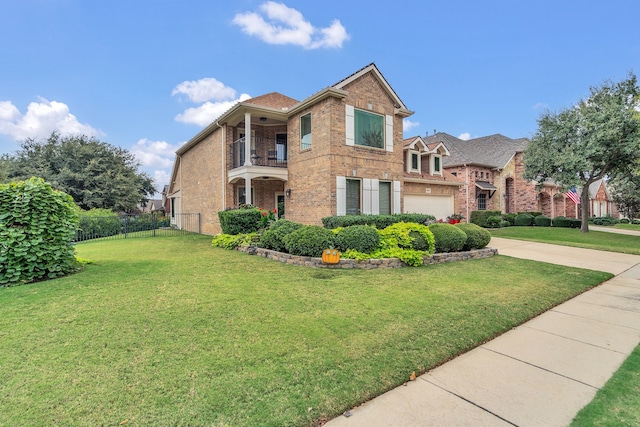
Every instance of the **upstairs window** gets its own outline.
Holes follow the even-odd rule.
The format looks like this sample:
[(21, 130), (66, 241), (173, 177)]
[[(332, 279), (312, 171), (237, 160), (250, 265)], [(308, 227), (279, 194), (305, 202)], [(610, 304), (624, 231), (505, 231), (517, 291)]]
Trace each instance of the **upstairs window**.
[(300, 148), (302, 150), (311, 148), (312, 144), (311, 121), (311, 113), (301, 116), (300, 121), (301, 143)]
[(419, 157), (417, 153), (411, 153), (411, 169), (416, 171), (419, 170)]
[(385, 147), (385, 136), (384, 132), (385, 128), (384, 116), (360, 110), (354, 110), (355, 126), (355, 144), (358, 145), (384, 149)]
[(441, 160), (439, 156), (434, 156), (434, 173), (441, 173), (441, 166), (440, 164)]

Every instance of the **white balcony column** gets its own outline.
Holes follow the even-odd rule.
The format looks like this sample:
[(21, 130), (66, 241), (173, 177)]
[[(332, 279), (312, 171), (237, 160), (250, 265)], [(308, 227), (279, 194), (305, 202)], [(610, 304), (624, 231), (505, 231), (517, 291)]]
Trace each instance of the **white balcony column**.
[(251, 151), (251, 115), (248, 111), (245, 114), (245, 162), (244, 166), (252, 166)]
[(245, 175), (245, 203), (248, 204), (252, 204), (252, 196), (251, 179), (248, 173), (246, 174)]

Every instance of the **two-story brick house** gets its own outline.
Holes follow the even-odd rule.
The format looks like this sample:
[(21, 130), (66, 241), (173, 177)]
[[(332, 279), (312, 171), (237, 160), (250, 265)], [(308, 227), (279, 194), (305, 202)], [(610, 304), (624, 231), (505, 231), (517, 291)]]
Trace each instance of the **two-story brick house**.
[[(445, 133), (440, 132), (423, 139), (428, 144), (442, 143), (450, 152), (450, 156), (443, 158), (443, 168), (467, 184), (458, 191), (458, 212), (468, 217), (473, 210), (497, 210), (507, 213), (538, 211), (550, 217), (563, 216), (577, 218), (580, 214), (579, 207), (566, 195), (562, 186), (549, 181), (540, 186), (535, 182), (523, 179), (524, 165), (523, 161), (524, 151), (529, 141), (527, 138), (513, 139), (499, 134), (467, 140), (462, 140)], [(590, 186), (590, 216), (619, 215), (601, 180), (597, 181)]]
[[(407, 157), (402, 136), (404, 119), (412, 114), (375, 65), (371, 64), (335, 84), (299, 101), (278, 93), (271, 93), (239, 102), (177, 150), (169, 190), (173, 213), (201, 213), (201, 231), (210, 234), (221, 232), (217, 212), (248, 203), (267, 209), (283, 206), (286, 218), (304, 224), (321, 224), (321, 218), (333, 215), (403, 213), (403, 185), (417, 192), (439, 194), (451, 191), (452, 186), (439, 187), (444, 180), (443, 172), (412, 177), (417, 182), (405, 183)], [(437, 157), (438, 166), (447, 153), (441, 146), (430, 149), (425, 145), (417, 149), (421, 163)]]

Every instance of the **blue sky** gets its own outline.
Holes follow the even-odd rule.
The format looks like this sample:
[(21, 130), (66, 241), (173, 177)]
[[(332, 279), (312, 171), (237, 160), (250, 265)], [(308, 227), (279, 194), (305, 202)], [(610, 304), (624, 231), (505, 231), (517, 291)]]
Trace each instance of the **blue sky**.
[(275, 91), (300, 100), (374, 62), (413, 114), (405, 123), (405, 137), (439, 130), (465, 139), (499, 133), (515, 138), (532, 136), (541, 112), (566, 108), (587, 95), (590, 87), (609, 79), (617, 81), (640, 69), (640, 4), (637, 0), (579, 1), (410, 0), (374, 1), (130, 0), (0, 0), (0, 154), (16, 151), (24, 138), (44, 138), (54, 129), (64, 134), (83, 133), (135, 152), (146, 171), (156, 178), (159, 189), (168, 182), (175, 150), (237, 101)]

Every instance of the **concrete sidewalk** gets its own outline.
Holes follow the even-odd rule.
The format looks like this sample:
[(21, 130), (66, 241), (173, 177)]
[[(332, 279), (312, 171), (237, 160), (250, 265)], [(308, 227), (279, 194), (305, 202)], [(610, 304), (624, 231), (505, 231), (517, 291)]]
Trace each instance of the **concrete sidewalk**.
[(583, 406), (587, 405), (640, 341), (640, 256), (617, 254), (551, 245), (493, 238), (490, 246), (499, 248), (499, 254), (611, 272), (619, 275), (605, 283), (547, 312), (487, 343), (349, 412), (349, 417), (341, 416), (326, 423), (329, 427), (382, 426), (567, 426)]

